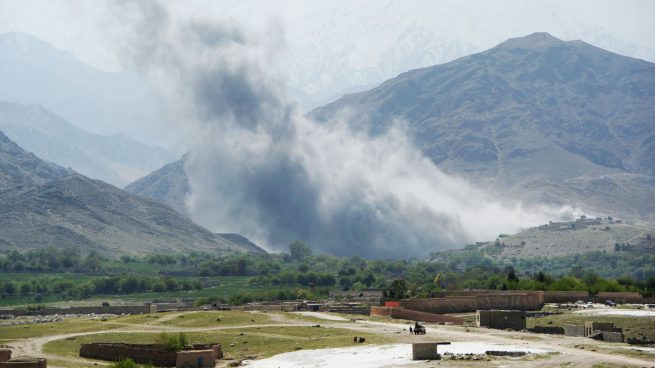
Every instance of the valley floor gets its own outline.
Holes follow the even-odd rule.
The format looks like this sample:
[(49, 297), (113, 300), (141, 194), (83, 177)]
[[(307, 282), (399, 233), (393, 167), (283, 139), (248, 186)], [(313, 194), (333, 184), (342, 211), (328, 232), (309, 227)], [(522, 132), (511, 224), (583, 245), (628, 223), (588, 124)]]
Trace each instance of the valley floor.
[[(391, 366), (432, 367), (436, 366), (497, 367), (621, 367), (626, 366), (649, 367), (655, 366), (655, 349), (637, 348), (623, 344), (612, 344), (580, 337), (570, 337), (457, 326), (427, 325), (427, 334), (422, 336), (410, 335), (407, 329), (411, 322), (372, 317), (356, 318), (349, 316), (321, 313), (271, 313), (224, 311), (195, 311), (113, 317), (105, 319), (73, 318), (60, 322), (4, 327), (0, 327), (0, 343), (10, 346), (16, 356), (42, 356), (47, 358), (49, 367), (78, 367), (107, 366), (107, 362), (84, 359), (78, 356), (79, 346), (87, 342), (154, 342), (163, 331), (169, 334), (184, 332), (191, 342), (218, 342), (222, 344), (226, 359), (220, 361), (219, 366), (241, 365), (251, 367), (265, 367), (280, 366), (281, 360), (285, 367), (331, 367), (348, 362), (350, 366), (368, 367)], [(467, 353), (480, 353), (484, 350), (521, 350), (535, 353), (519, 358), (477, 356), (485, 360), (471, 361), (452, 360), (447, 357), (440, 361), (410, 362), (411, 342), (451, 341), (454, 345), (439, 347), (440, 352)], [(366, 343), (353, 344), (353, 336), (366, 337)], [(643, 323), (653, 325), (651, 318), (647, 316)]]

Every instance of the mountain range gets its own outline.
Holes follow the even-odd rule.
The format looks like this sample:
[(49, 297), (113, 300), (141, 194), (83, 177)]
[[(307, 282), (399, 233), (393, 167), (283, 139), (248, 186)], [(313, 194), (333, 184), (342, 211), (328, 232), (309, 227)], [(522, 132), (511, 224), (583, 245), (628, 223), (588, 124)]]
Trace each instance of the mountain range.
[(0, 191), (18, 186), (35, 185), (40, 185), (59, 178), (65, 176), (72, 174), (72, 171), (42, 160), (33, 154), (25, 151), (0, 131)]
[(347, 111), (351, 126), (372, 135), (382, 134), (397, 120), (403, 121), (416, 146), (437, 165), (448, 173), (464, 176), (473, 182), (512, 197), (532, 202), (576, 205), (590, 212), (611, 213), (634, 218), (655, 218), (655, 75), (655, 64), (615, 54), (580, 41), (562, 41), (546, 33), (536, 33), (529, 36), (511, 39), (489, 50), (440, 65), (406, 72), (368, 91), (349, 95), (311, 112), (310, 116), (321, 122), (326, 122)]
[(188, 156), (186, 155), (180, 159), (172, 163), (168, 164), (153, 172), (135, 181), (124, 188), (127, 192), (161, 202), (167, 204), (181, 213), (188, 214), (188, 210), (185, 201), (191, 190), (184, 166)]
[(25, 151), (0, 132), (0, 250), (5, 251), (13, 249), (24, 250), (47, 246), (74, 246), (83, 251), (94, 251), (109, 256), (115, 256), (123, 254), (140, 255), (152, 253), (168, 253), (188, 251), (201, 251), (218, 253), (241, 252), (265, 252), (245, 239), (229, 234), (224, 238), (203, 228), (168, 206), (142, 197), (135, 196), (102, 181), (89, 178), (40, 159), (34, 155)]
[(0, 130), (21, 146), (41, 157), (62, 166), (71, 168), (80, 173), (121, 187), (145, 175), (166, 163), (173, 161), (175, 156), (169, 150), (143, 144), (123, 134), (118, 134), (106, 136), (89, 133), (73, 125), (61, 117), (38, 105), (25, 105), (0, 101)]
[[(406, 72), (368, 91), (349, 95), (309, 113), (310, 117), (325, 124), (345, 112), (353, 128), (374, 135), (382, 134), (396, 121), (401, 120), (418, 148), (438, 166), (449, 174), (461, 176), (504, 197), (517, 198), (530, 203), (576, 206), (590, 213), (615, 215), (642, 221), (655, 221), (655, 64), (615, 54), (580, 41), (562, 41), (546, 33), (535, 34), (509, 40), (489, 50), (440, 65)], [(168, 204), (184, 212), (183, 200), (189, 193), (183, 159), (155, 172), (128, 186), (127, 190)]]

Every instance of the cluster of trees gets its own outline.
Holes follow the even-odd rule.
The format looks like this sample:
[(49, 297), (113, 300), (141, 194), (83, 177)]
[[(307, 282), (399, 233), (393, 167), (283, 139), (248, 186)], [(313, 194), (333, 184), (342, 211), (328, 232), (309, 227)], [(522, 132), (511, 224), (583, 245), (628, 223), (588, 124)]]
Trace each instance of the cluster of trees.
[[(290, 244), (288, 254), (247, 254), (217, 255), (202, 253), (148, 255), (143, 257), (122, 256), (117, 260), (110, 260), (93, 253), (84, 255), (73, 249), (56, 250), (49, 248), (22, 253), (12, 251), (0, 260), (0, 270), (7, 272), (49, 272), (90, 273), (96, 275), (87, 280), (72, 282), (69, 278), (37, 276), (25, 281), (0, 281), (0, 297), (30, 296), (37, 300), (43, 296), (58, 296), (62, 298), (84, 298), (95, 295), (122, 294), (149, 292), (168, 292), (201, 288), (200, 278), (212, 276), (236, 276), (249, 277), (250, 289), (235, 293), (227, 302), (238, 304), (255, 300), (284, 300), (325, 296), (330, 289), (357, 290), (372, 288), (384, 290), (386, 296), (393, 298), (412, 297), (430, 297), (435, 291), (469, 289), (530, 290), (627, 291), (655, 292), (655, 255), (636, 254), (629, 252), (610, 253), (600, 252), (564, 257), (498, 260), (472, 246), (458, 252), (426, 260), (369, 260), (358, 257), (338, 257), (313, 253), (310, 247), (299, 241)], [(182, 272), (197, 278), (172, 277), (173, 272)]]
[(99, 272), (103, 270), (103, 263), (108, 261), (94, 252), (83, 255), (77, 248), (65, 248), (61, 249), (52, 247), (48, 247), (21, 253), (15, 250), (8, 253), (5, 258), (0, 258), (0, 271), (5, 272), (34, 272), (55, 273), (66, 272), (89, 273)]
[(74, 299), (86, 298), (96, 295), (111, 295), (150, 292), (165, 292), (201, 289), (203, 284), (198, 280), (180, 280), (170, 277), (135, 275), (121, 275), (106, 277), (95, 277), (83, 282), (75, 282), (68, 279), (56, 277), (37, 277), (24, 281), (0, 281), (0, 297), (5, 298), (18, 296), (31, 297), (38, 301), (47, 296)]

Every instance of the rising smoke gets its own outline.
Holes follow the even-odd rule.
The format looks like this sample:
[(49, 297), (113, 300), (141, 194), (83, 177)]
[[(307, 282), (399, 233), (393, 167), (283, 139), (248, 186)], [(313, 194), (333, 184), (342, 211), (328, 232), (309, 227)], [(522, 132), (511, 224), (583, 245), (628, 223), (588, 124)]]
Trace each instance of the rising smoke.
[(319, 125), (300, 114), (295, 104), (286, 97), (284, 80), (274, 74), (269, 66), (283, 43), (279, 27), (272, 26), (262, 34), (241, 29), (236, 23), (201, 20), (173, 20), (164, 6), (154, 2), (121, 3), (122, 14), (129, 14), (132, 35), (128, 51), (138, 66), (149, 75), (166, 99), (169, 113), (177, 122), (175, 127), (188, 141), (190, 153), (186, 168), (192, 191), (187, 203), (193, 218), (211, 230), (241, 233), (274, 249), (281, 249), (298, 238), (323, 251), (340, 255), (357, 254), (370, 257), (407, 257), (424, 255), (431, 251), (455, 247), (474, 240), (491, 239), (498, 234), (545, 222), (556, 213), (544, 210), (526, 210), (518, 203), (503, 203), (472, 187), (463, 180), (446, 175), (412, 146), (400, 123), (383, 135), (373, 138), (350, 130), (344, 119)]

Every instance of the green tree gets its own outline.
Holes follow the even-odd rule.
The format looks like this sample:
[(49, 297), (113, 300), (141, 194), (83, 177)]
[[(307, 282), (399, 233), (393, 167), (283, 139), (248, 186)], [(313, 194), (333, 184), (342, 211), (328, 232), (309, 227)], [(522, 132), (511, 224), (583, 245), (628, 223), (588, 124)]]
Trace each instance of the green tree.
[(400, 299), (405, 298), (407, 291), (407, 287), (406, 283), (404, 279), (393, 279), (392, 284), (388, 294), (392, 298)]
[(311, 248), (301, 241), (297, 240), (289, 245), (289, 250), (291, 258), (296, 261), (304, 259), (312, 255), (312, 251)]

